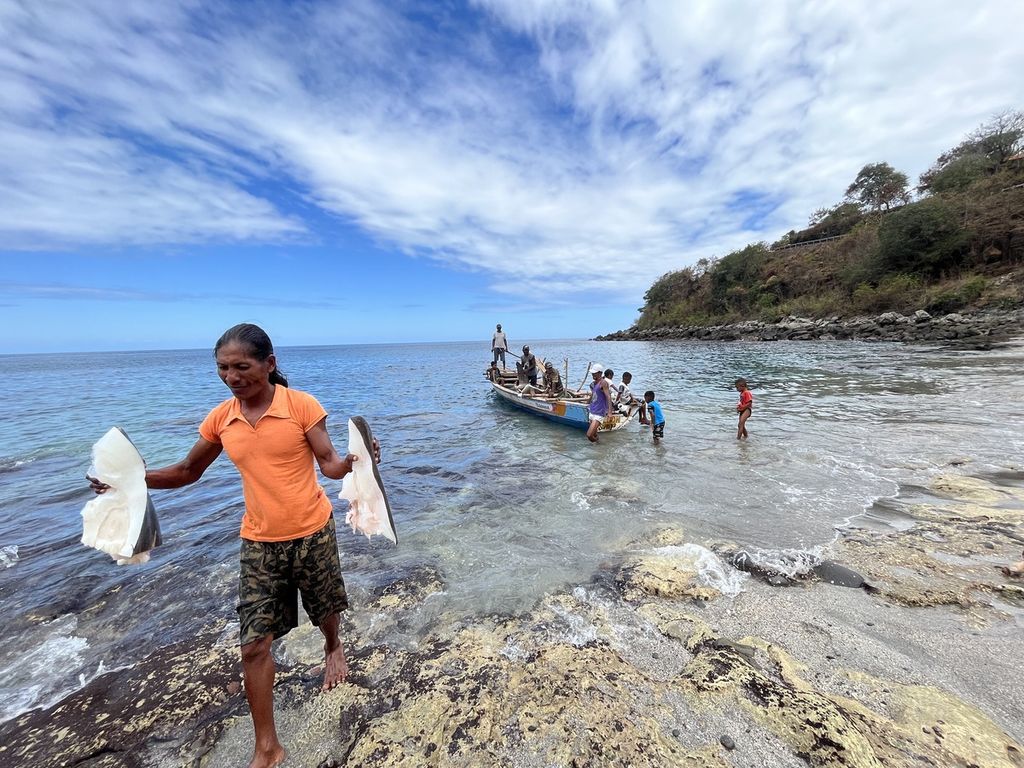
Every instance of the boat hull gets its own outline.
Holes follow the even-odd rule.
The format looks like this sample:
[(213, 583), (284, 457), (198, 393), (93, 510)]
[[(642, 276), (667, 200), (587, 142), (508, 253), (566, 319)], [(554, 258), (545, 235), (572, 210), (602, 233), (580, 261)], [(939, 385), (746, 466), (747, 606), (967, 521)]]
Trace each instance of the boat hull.
[[(492, 389), (497, 396), (505, 402), (518, 409), (557, 423), (586, 430), (589, 425), (589, 413), (587, 403), (576, 401), (529, 397), (492, 382)], [(604, 423), (598, 431), (612, 431), (620, 428), (628, 423), (629, 419), (621, 414), (614, 414), (611, 424)]]

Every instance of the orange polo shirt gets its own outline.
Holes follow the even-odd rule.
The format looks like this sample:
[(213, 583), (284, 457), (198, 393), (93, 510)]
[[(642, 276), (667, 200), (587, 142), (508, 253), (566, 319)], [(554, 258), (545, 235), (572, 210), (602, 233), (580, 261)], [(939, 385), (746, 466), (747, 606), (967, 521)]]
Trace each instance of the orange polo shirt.
[(239, 401), (234, 396), (214, 408), (199, 426), (200, 436), (212, 443), (221, 444), (241, 475), (246, 510), (242, 522), (240, 535), (243, 539), (271, 542), (300, 538), (316, 532), (326, 524), (332, 511), (332, 504), (317, 480), (312, 449), (305, 434), (328, 414), (312, 395), (277, 385), (271, 405), (254, 426), (249, 424), (241, 413)]

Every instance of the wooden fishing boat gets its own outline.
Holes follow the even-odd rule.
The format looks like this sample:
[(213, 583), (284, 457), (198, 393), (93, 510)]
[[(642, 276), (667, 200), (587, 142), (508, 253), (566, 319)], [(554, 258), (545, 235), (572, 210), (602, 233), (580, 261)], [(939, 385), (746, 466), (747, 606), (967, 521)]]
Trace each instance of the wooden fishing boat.
[[(492, 391), (497, 397), (514, 407), (540, 417), (562, 424), (587, 430), (589, 423), (588, 405), (590, 398), (589, 390), (566, 390), (560, 397), (552, 397), (537, 393), (524, 394), (515, 371), (501, 370), (501, 381), (491, 381)], [(600, 432), (615, 431), (627, 425), (635, 414), (638, 406), (633, 405), (627, 414), (615, 412), (604, 420), (599, 428)]]

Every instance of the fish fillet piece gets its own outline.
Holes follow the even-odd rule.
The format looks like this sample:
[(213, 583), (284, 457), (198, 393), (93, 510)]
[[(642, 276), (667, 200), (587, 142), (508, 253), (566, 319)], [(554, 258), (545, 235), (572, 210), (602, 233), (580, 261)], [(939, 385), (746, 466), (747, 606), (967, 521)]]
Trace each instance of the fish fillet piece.
[(109, 554), (119, 565), (145, 563), (150, 559), (149, 551), (162, 543), (159, 523), (145, 483), (145, 462), (135, 446), (122, 429), (115, 426), (94, 444), (92, 450), (92, 463), (89, 474), (109, 486), (108, 490), (86, 503), (82, 510), (83, 524), (82, 543)]
[(339, 498), (350, 502), (345, 522), (351, 526), (353, 531), (365, 534), (368, 538), (374, 535), (382, 535), (397, 544), (397, 536), (391, 510), (372, 450), (373, 438), (369, 425), (363, 417), (357, 416), (348, 420), (349, 434), (348, 453), (356, 455), (358, 459), (353, 465), (352, 471), (343, 478)]

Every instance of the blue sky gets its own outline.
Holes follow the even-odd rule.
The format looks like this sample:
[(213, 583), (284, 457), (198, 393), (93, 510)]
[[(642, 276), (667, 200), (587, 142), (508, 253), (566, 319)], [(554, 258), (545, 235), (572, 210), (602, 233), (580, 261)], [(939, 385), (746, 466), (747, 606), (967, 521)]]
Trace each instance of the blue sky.
[(243, 320), (263, 324), (278, 345), (488, 339), (495, 322), (503, 322), (512, 339), (586, 337), (629, 326), (658, 275), (804, 225), (815, 208), (836, 203), (863, 164), (886, 160), (915, 179), (937, 156), (998, 111), (1024, 107), (1024, 48), (998, 30), (1024, 28), (1021, 2), (852, 3), (586, 0), (477, 0), (469, 2), (214, 2), (194, 0), (0, 0), (0, 352), (206, 347), (228, 326)]

